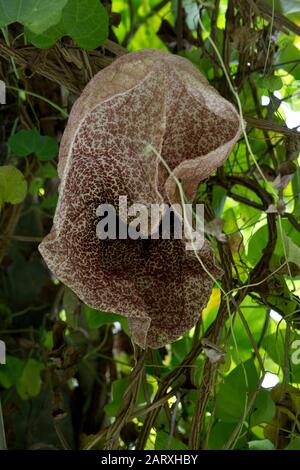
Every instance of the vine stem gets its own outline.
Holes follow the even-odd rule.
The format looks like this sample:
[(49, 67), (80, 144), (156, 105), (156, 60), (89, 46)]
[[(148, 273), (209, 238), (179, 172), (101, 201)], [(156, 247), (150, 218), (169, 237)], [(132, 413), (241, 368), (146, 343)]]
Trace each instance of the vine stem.
[[(206, 407), (210, 396), (213, 383), (218, 364), (213, 364), (207, 357), (204, 367), (204, 371), (198, 393), (198, 397), (194, 413), (192, 419), (191, 429), (189, 441), (189, 450), (199, 450), (200, 437), (201, 431), (203, 427)], [(210, 338), (214, 344), (218, 345), (220, 341), (221, 333), (223, 327), (227, 318), (228, 311), (228, 307), (223, 298), (223, 303), (221, 304), (214, 328)], [(244, 294), (240, 294), (241, 297)]]
[(33, 92), (28, 91), (24, 89), (20, 89), (16, 87), (12, 86), (7, 86), (7, 89), (10, 89), (14, 91), (21, 92), (25, 93), (26, 95), (34, 97), (41, 100), (42, 101), (46, 102), (48, 104), (56, 110), (60, 112), (64, 118), (68, 118), (70, 116), (69, 115), (65, 110), (55, 103), (45, 97)]
[(129, 378), (129, 385), (126, 390), (120, 411), (113, 424), (102, 430), (88, 441), (83, 450), (90, 450), (103, 440), (105, 441), (104, 448), (108, 450), (119, 449), (119, 436), (122, 429), (129, 420), (132, 419), (133, 409), (137, 400), (143, 376), (145, 359), (147, 351), (136, 348), (136, 363)]

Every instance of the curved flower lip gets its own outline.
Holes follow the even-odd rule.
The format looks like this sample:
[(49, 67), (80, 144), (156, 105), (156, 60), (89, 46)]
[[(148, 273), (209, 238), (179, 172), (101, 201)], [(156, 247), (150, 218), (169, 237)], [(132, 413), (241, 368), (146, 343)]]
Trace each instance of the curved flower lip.
[[(194, 254), (185, 250), (185, 242), (181, 240), (99, 240), (96, 235), (96, 210), (99, 204), (110, 203), (118, 209), (119, 195), (126, 195), (130, 203), (181, 203), (175, 176), (180, 180), (187, 196), (192, 202), (200, 181), (206, 178), (224, 162), (241, 133), (241, 123), (238, 114), (232, 105), (220, 96), (194, 66), (186, 59), (156, 50), (142, 50), (121, 57), (93, 78), (74, 105), (60, 146), (59, 173), (61, 180), (59, 199), (51, 232), (38, 247), (50, 269), (87, 304), (102, 311), (112, 311), (128, 317), (133, 340), (142, 347), (158, 348), (177, 339), (195, 324), (208, 300), (213, 286), (213, 279), (221, 276), (221, 270), (215, 265), (213, 252), (207, 240), (199, 253), (206, 270), (201, 265)], [(145, 152), (147, 146), (153, 150)]]

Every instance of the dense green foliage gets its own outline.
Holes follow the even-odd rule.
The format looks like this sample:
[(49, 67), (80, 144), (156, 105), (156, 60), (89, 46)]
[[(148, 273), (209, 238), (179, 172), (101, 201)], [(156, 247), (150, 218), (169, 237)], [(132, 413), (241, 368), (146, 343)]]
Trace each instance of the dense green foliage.
[[(60, 0), (0, 0), (0, 78), (7, 86), (7, 105), (0, 105), (1, 134), (0, 163), (0, 339), (5, 341), (7, 350), (6, 365), (0, 365), (0, 394), (6, 434), (0, 428), (0, 449), (5, 447), (3, 433), (9, 449), (64, 448), (190, 449), (300, 449), (300, 177), (299, 160), (300, 138), (296, 126), (300, 124), (300, 3), (296, 0), (217, 0), (211, 3), (192, 0)], [(216, 88), (241, 111), (247, 127), (224, 167), (199, 186), (197, 199), (205, 204), (209, 236), (224, 272), (221, 284), (214, 287), (208, 306), (199, 317), (196, 327), (179, 340), (159, 350), (143, 352), (132, 346), (125, 319), (114, 313), (98, 312), (82, 304), (73, 293), (50, 274), (37, 249), (38, 243), (50, 230), (58, 196), (57, 160), (58, 146), (71, 105), (91, 76), (125, 52), (143, 48), (160, 48), (190, 59)], [(216, 363), (209, 359), (215, 347)]]

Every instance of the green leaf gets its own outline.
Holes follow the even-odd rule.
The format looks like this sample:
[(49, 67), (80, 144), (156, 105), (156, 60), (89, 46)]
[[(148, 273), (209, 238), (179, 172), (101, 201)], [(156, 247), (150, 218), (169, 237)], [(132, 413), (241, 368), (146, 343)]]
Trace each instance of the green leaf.
[(232, 208), (228, 208), (223, 215), (224, 225), (223, 230), (225, 234), (228, 234), (236, 232), (238, 229), (237, 218), (235, 212)]
[(7, 389), (8, 389), (15, 385), (21, 374), (24, 366), (23, 362), (18, 358), (13, 356), (7, 355), (6, 358), (6, 364), (0, 366), (0, 385)]
[(159, 431), (156, 436), (155, 446), (155, 450), (187, 450), (188, 448), (181, 440), (173, 436), (171, 440), (171, 444), (170, 448), (168, 445), (169, 439), (169, 433), (168, 433), (164, 431)]
[(270, 440), (266, 439), (262, 440), (255, 440), (248, 442), (249, 448), (251, 450), (275, 450), (275, 448), (273, 444)]
[[(221, 421), (217, 421), (213, 426), (211, 431), (209, 435), (209, 439), (208, 446), (209, 450), (218, 450), (222, 449), (229, 439), (234, 431), (236, 427), (236, 423), (226, 423)], [(239, 449), (244, 448), (248, 444), (245, 438), (244, 427), (241, 432), (241, 436), (236, 443), (233, 449)]]
[(256, 86), (257, 84), (258, 88), (270, 90), (268, 91), (272, 92), (282, 89), (283, 83), (279, 76), (269, 75), (270, 76), (266, 76), (260, 77), (256, 82)]
[(58, 153), (58, 145), (55, 139), (52, 138), (47, 136), (40, 136), (38, 146), (35, 151), (36, 154), (39, 160), (45, 161), (50, 160), (56, 157)]
[(26, 29), (25, 32), (28, 41), (35, 45), (36, 47), (41, 48), (49, 48), (52, 46), (65, 34), (63, 29), (62, 22), (62, 20), (59, 24), (52, 27), (43, 32), (43, 34), (38, 35), (31, 32), (30, 30)]
[(18, 156), (25, 157), (29, 155), (34, 152), (39, 138), (39, 134), (35, 128), (31, 130), (22, 130), (17, 133), (13, 135), (9, 138), (8, 143), (13, 153)]
[(53, 178), (57, 178), (58, 174), (57, 175), (57, 170), (53, 164), (49, 163), (47, 163), (43, 165), (36, 174), (37, 177), (42, 178), (49, 179)]
[(286, 257), (288, 261), (293, 263), (297, 265), (300, 269), (300, 247), (293, 242), (290, 237), (286, 235), (283, 232), (283, 237), (285, 245), (286, 251)]
[[(108, 416), (113, 417), (117, 414), (121, 406), (124, 396), (126, 390), (129, 384), (129, 378), (124, 378), (113, 381), (112, 386), (111, 398), (111, 402), (104, 406), (104, 410)], [(147, 402), (146, 396), (151, 397), (153, 393), (153, 386), (149, 382), (145, 382), (143, 386), (140, 390), (139, 393), (137, 402), (140, 406), (144, 406)]]
[(27, 191), (27, 183), (25, 179), (23, 174), (15, 167), (10, 165), (0, 167), (0, 208), (5, 203), (17, 204), (21, 203), (24, 199), (26, 195)]
[[(256, 219), (257, 221), (262, 213), (258, 210), (245, 204), (240, 203), (234, 207), (235, 219), (238, 223), (237, 225), (241, 226), (248, 225), (250, 220), (252, 225)], [(254, 192), (240, 185), (234, 185), (234, 188), (232, 189), (233, 193), (238, 195), (249, 201), (256, 202), (260, 205), (261, 201)], [(246, 152), (246, 148), (241, 148), (241, 152), (238, 156), (239, 165), (242, 166), (242, 159)], [(265, 150), (265, 148), (262, 149), (256, 149), (258, 153)], [(226, 217), (224, 213), (225, 225), (226, 227)], [(254, 145), (253, 143), (253, 149), (257, 142), (256, 140)]]
[(192, 340), (193, 339), (186, 335), (179, 340), (172, 343), (172, 362), (174, 366), (181, 362), (186, 356), (190, 351), (192, 347)]
[(300, 450), (300, 437), (298, 436), (291, 440), (291, 441), (288, 445), (284, 450)]
[(267, 390), (260, 390), (257, 396), (253, 408), (253, 412), (250, 421), (251, 427), (258, 425), (258, 424), (270, 422), (274, 416), (276, 411), (276, 407), (274, 402), (271, 396), (271, 392)]
[(283, 276), (278, 275), (274, 274), (273, 277), (273, 285), (269, 292), (267, 296), (267, 300), (274, 310), (284, 316), (290, 314), (294, 313), (297, 308), (297, 303), (291, 296), (290, 291)]
[(86, 305), (85, 304), (84, 311), (87, 319), (88, 327), (94, 329), (98, 328), (103, 325), (118, 322), (122, 325), (122, 327), (126, 334), (128, 334), (127, 320), (125, 317), (118, 315), (114, 313), (107, 312), (103, 312), (92, 308)]
[(262, 256), (263, 254), (263, 249), (266, 247), (268, 239), (268, 230), (267, 225), (264, 225), (257, 230), (256, 230), (254, 234), (250, 239), (248, 245), (247, 254), (247, 258), (253, 266), (257, 263)]
[(278, 333), (274, 333), (270, 335), (267, 335), (263, 340), (262, 345), (272, 360), (277, 364), (283, 367), (285, 354), (284, 352), (285, 332), (279, 330)]
[[(239, 361), (239, 356), (246, 360), (252, 356), (253, 352), (253, 347), (242, 320), (240, 316), (238, 315), (235, 320), (233, 327), (235, 339), (236, 339), (238, 350), (237, 352), (235, 348), (235, 343), (232, 337), (229, 338), (228, 343), (228, 347), (232, 356), (235, 361)], [(256, 303), (250, 298), (247, 296), (242, 305), (241, 310), (250, 330), (254, 340), (257, 342), (259, 341), (266, 317), (266, 309), (263, 307), (258, 307)], [(227, 326), (230, 330), (230, 322), (228, 319)]]
[(42, 370), (43, 366), (40, 362), (34, 359), (30, 358), (23, 369), (22, 373), (16, 384), (18, 393), (22, 399), (27, 399), (36, 396), (40, 393), (41, 385), (40, 371)]
[(93, 49), (98, 47), (107, 39), (108, 35), (109, 20), (107, 11), (101, 3), (97, 0), (69, 0), (62, 13), (62, 17), (60, 22), (45, 31), (40, 35), (33, 34), (30, 30), (26, 32), (28, 40), (38, 47), (45, 48), (52, 46), (57, 40), (64, 36), (70, 36), (80, 47), (88, 49)]
[(25, 157), (29, 155), (34, 153), (39, 159), (43, 161), (52, 159), (57, 156), (58, 150), (58, 145), (55, 139), (48, 136), (41, 136), (35, 128), (30, 130), (22, 130), (10, 137), (8, 142), (12, 152), (18, 156)]
[(28, 28), (34, 33), (39, 34), (60, 21), (63, 9), (67, 3), (68, 0), (0, 0), (0, 28), (1, 28), (15, 22), (19, 22)]
[(221, 216), (226, 198), (227, 193), (225, 189), (219, 186), (215, 185), (213, 185), (212, 190), (212, 207), (217, 217), (221, 217)]
[(40, 205), (40, 208), (43, 209), (47, 210), (52, 211), (54, 212), (57, 205), (58, 199), (58, 195), (59, 194), (55, 193), (50, 196), (45, 198)]
[(89, 49), (94, 49), (103, 43), (108, 36), (108, 15), (106, 10), (98, 0), (70, 0), (63, 12), (63, 23), (66, 33), (73, 38), (76, 43), (81, 47)]
[[(285, 340), (286, 330), (278, 330), (278, 332), (266, 336), (262, 342), (262, 346), (265, 350), (271, 359), (277, 364), (283, 368), (285, 359)], [(290, 375), (292, 383), (300, 383), (300, 371), (299, 364), (294, 363), (292, 359), (290, 365)], [(300, 340), (300, 336), (294, 331), (290, 340), (290, 344), (293, 345), (294, 341)], [(292, 347), (290, 352), (292, 356), (293, 351)]]
[(209, 77), (211, 71), (213, 70), (211, 61), (203, 57), (202, 56), (201, 51), (197, 48), (192, 48), (194, 49), (188, 50), (184, 49), (179, 52), (179, 55), (188, 59), (194, 64), (194, 66), (198, 68), (204, 76)]
[[(216, 407), (216, 417), (220, 418), (223, 421), (229, 423), (238, 422), (244, 414), (247, 394), (248, 394), (248, 401), (252, 395), (257, 385), (258, 379), (258, 375), (252, 359), (244, 363), (244, 370), (242, 363), (238, 366), (228, 375), (224, 378), (224, 382), (220, 384), (219, 391), (217, 394)], [(248, 386), (246, 385), (245, 370), (247, 377)]]
[(283, 69), (293, 75), (296, 80), (300, 80), (300, 73), (299, 54), (299, 50), (293, 43), (293, 38), (292, 36), (286, 39), (282, 45), (282, 46), (276, 55), (276, 64), (285, 64), (281, 66)]

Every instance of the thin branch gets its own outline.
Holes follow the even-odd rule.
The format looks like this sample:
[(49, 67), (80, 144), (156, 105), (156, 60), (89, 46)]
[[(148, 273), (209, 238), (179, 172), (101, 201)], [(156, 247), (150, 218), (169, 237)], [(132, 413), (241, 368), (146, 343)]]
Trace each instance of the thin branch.
[[(256, 4), (262, 16), (268, 19), (269, 21), (274, 15), (274, 23), (278, 25), (282, 28), (286, 28), (294, 33), (299, 36), (300, 34), (300, 27), (296, 24), (294, 23), (282, 14), (276, 11), (274, 13), (272, 7), (263, 0), (257, 0)], [(251, 1), (250, 3), (254, 3), (253, 2), (252, 0)]]
[(285, 126), (282, 126), (272, 121), (265, 119), (263, 119), (255, 118), (251, 116), (245, 115), (244, 117), (248, 125), (251, 127), (267, 131), (273, 131), (273, 132), (287, 135), (300, 138), (300, 132), (294, 129), (291, 129)]

